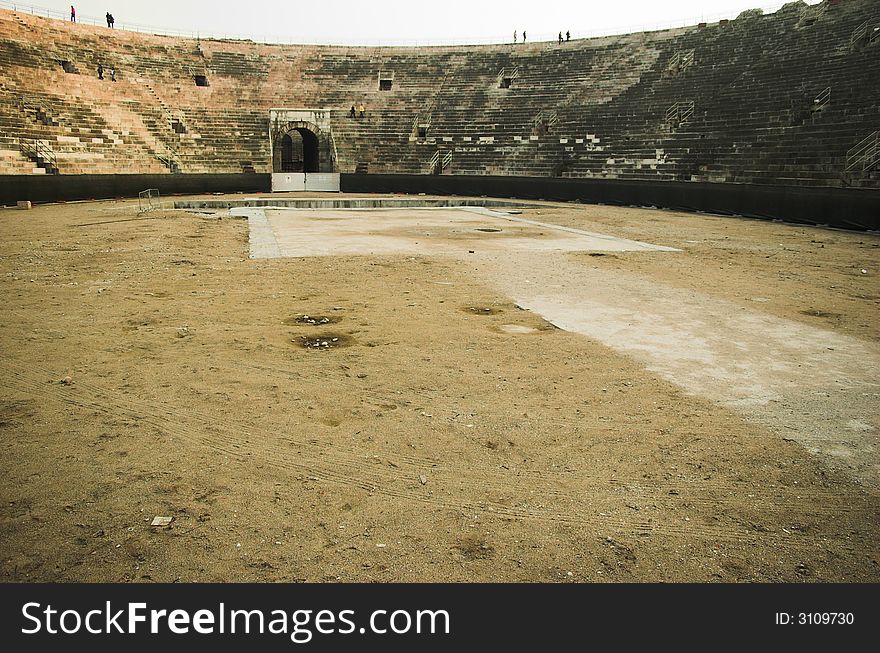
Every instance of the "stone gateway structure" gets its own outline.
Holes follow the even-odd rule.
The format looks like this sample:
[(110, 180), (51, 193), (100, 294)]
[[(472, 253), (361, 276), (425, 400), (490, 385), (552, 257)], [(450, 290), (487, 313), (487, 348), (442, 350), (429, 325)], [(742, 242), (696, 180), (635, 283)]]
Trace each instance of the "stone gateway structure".
[(336, 158), (336, 148), (333, 139), (330, 110), (286, 109), (272, 109), (269, 113), (269, 141), (272, 163), (272, 189), (279, 191), (313, 190), (318, 191), (338, 191), (340, 187)]

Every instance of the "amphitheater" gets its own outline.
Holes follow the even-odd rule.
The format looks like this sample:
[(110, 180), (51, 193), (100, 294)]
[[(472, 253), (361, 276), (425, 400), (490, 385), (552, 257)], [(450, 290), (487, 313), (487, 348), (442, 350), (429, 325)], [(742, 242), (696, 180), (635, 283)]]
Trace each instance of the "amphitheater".
[[(880, 11), (875, 0), (827, 0), (690, 27), (571, 41), (417, 48), (287, 45), (134, 33), (0, 9), (0, 207), (0, 446), (0, 581), (174, 582), (178, 581), (877, 582), (880, 578), (880, 513), (878, 272), (880, 249)], [(158, 205), (137, 196), (157, 188)]]

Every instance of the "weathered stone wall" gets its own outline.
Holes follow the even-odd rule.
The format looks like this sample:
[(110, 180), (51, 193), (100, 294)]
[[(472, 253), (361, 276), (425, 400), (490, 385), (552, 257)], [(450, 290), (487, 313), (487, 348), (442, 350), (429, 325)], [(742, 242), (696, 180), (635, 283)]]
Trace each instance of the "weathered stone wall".
[[(774, 15), (745, 12), (735, 21), (674, 30), (554, 43), (413, 49), (261, 45), (246, 41), (196, 41), (78, 25), (0, 10), (0, 174), (44, 173), (50, 165), (21, 153), (19, 141), (34, 139), (49, 149), (60, 174), (268, 173), (275, 168), (276, 151), (270, 131), (270, 109), (297, 106), (322, 113), (300, 121), (318, 126), (322, 170), (423, 174), (491, 175), (879, 187), (877, 170), (847, 169), (847, 150), (880, 128), (880, 39), (875, 38), (876, 0), (851, 0), (812, 6), (792, 2)], [(365, 117), (350, 118), (349, 108), (364, 103)], [(379, 77), (393, 80), (391, 90), (380, 90)], [(96, 79), (97, 64), (104, 65), (106, 80)], [(205, 76), (209, 86), (196, 86), (195, 76)], [(830, 87), (829, 102), (815, 102)], [(865, 20), (869, 30), (853, 41)], [(108, 80), (113, 67), (118, 81)]]

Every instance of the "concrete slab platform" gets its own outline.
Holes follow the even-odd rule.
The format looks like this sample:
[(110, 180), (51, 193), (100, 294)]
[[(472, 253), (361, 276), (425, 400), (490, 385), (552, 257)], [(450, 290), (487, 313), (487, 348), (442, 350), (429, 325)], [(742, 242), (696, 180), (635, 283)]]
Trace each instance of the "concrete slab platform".
[(481, 252), (527, 251), (675, 251), (674, 249), (525, 219), (479, 207), (382, 209), (287, 209), (246, 207), (232, 209), (232, 215), (247, 216), (250, 224), (251, 258), (297, 257), (347, 255), (458, 255)]

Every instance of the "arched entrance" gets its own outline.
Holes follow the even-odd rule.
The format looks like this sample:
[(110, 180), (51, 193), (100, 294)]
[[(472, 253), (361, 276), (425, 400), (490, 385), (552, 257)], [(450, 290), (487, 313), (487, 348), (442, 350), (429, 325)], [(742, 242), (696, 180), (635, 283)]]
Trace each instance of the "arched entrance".
[(320, 166), (319, 144), (317, 135), (305, 128), (298, 128), (282, 136), (281, 147), (281, 172), (308, 172), (319, 172)]
[(306, 126), (295, 126), (281, 136), (278, 146), (280, 157), (276, 158), (276, 172), (287, 173), (315, 173), (320, 172), (320, 148), (318, 135)]
[(269, 114), (269, 143), (271, 155), (272, 185), (273, 192), (322, 191), (340, 192), (340, 175), (337, 171), (336, 148), (333, 137), (330, 110), (304, 109), (270, 109)]

